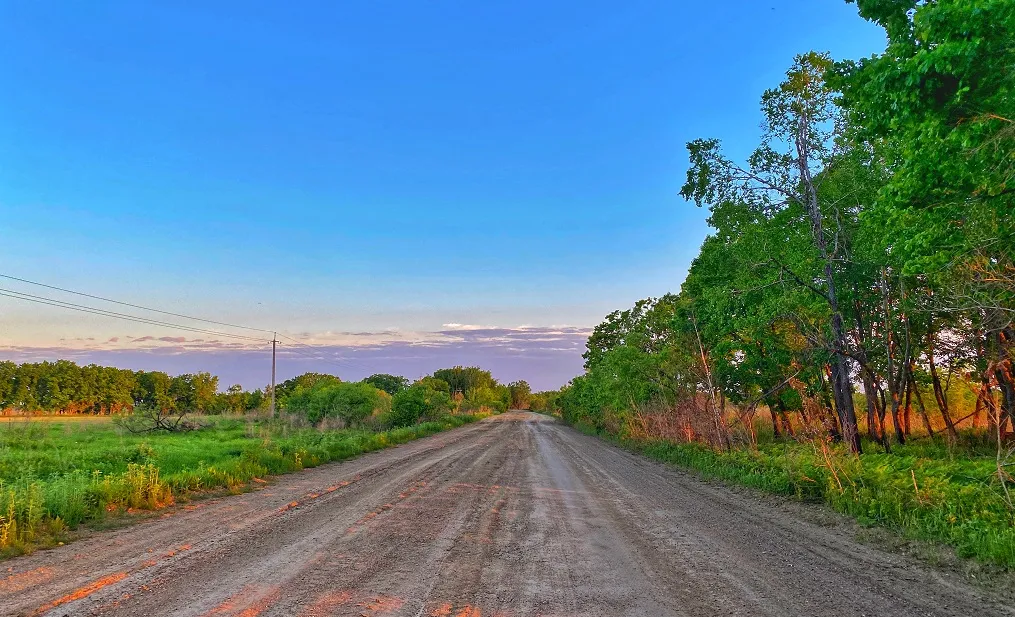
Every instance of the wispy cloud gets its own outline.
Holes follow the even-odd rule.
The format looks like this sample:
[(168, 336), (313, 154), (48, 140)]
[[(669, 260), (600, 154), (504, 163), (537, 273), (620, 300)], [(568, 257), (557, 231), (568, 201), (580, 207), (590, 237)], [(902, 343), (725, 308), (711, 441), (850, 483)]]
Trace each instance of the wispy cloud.
[[(538, 389), (556, 388), (581, 371), (581, 354), (591, 329), (571, 326), (537, 327), (502, 327), (444, 324), (442, 330), (431, 332), (398, 331), (301, 333), (297, 338), (314, 349), (291, 343), (284, 339), (278, 351), (280, 380), (309, 370), (339, 374), (344, 378), (357, 379), (375, 372), (390, 372), (414, 378), (440, 368), (458, 364), (483, 366), (504, 382), (524, 378)], [(209, 371), (220, 376), (224, 385), (240, 383), (247, 387), (259, 387), (265, 383), (266, 366), (270, 363), (270, 347), (241, 341), (146, 335), (138, 337), (112, 337), (99, 344), (64, 342), (58, 346), (14, 346), (0, 349), (0, 357), (18, 361), (37, 361), (64, 358), (86, 363), (92, 362), (137, 369), (176, 372)]]

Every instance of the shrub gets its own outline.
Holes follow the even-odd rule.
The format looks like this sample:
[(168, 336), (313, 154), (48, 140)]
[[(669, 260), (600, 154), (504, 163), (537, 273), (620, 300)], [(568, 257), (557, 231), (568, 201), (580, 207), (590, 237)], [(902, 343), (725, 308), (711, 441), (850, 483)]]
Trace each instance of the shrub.
[(312, 423), (316, 424), (325, 419), (338, 419), (347, 426), (355, 426), (361, 424), (377, 410), (383, 410), (386, 405), (384, 393), (369, 383), (350, 383), (322, 381), (308, 388), (300, 386), (288, 397), (287, 407), (289, 411), (303, 415)]
[(447, 393), (435, 390), (423, 384), (414, 384), (414, 385), (396, 394), (393, 398), (389, 419), (391, 426), (396, 427), (410, 426), (424, 419), (436, 420), (451, 409), (451, 399)]

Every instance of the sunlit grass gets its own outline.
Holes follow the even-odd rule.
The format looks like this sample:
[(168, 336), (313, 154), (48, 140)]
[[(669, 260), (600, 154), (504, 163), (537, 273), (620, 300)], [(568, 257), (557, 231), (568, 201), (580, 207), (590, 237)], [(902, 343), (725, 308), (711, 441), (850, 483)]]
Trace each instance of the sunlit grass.
[(806, 501), (821, 502), (863, 524), (890, 528), (909, 538), (940, 543), (953, 547), (960, 556), (1015, 569), (1015, 513), (1006, 502), (998, 475), (994, 448), (987, 436), (977, 432), (960, 433), (958, 443), (948, 444), (943, 439), (913, 438), (905, 445), (894, 445), (891, 455), (878, 450), (878, 445), (864, 441), (865, 453), (859, 457), (849, 454), (843, 446), (811, 440), (776, 440), (760, 431), (758, 447), (742, 447), (724, 452), (698, 442), (680, 443), (663, 440), (620, 439), (600, 433), (589, 426), (577, 425), (578, 430), (604, 438), (643, 455), (695, 471), (704, 476)]
[(195, 492), (220, 489), (241, 490), (256, 478), (290, 472), (394, 445), (468, 423), (477, 417), (464, 415), (381, 432), (362, 430), (321, 431), (313, 428), (293, 428), (282, 422), (261, 420), (217, 419), (201, 430), (187, 433), (134, 435), (110, 423), (17, 421), (0, 423), (0, 554), (15, 554), (64, 539), (68, 530), (113, 512), (160, 508)]
[(805, 500), (823, 502), (865, 524), (892, 528), (911, 538), (943, 542), (954, 547), (959, 554), (1008, 567), (1015, 567), (1015, 517), (1003, 498), (994, 459), (981, 448), (949, 449), (943, 443), (922, 439), (905, 446), (896, 446), (891, 454), (873, 452), (873, 446), (860, 458), (834, 449), (826, 456), (812, 444), (792, 441), (762, 443), (757, 450), (741, 449), (723, 453), (696, 443), (646, 442), (623, 442), (627, 446), (653, 458), (693, 469), (707, 476)]

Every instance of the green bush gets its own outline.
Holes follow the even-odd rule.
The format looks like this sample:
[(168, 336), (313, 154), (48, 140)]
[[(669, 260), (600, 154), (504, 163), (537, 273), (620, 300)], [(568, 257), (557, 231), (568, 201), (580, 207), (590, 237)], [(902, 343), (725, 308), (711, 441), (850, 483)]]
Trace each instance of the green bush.
[(508, 409), (511, 399), (511, 392), (509, 387), (496, 385), (492, 386), (484, 386), (476, 387), (466, 392), (460, 407), (462, 411), (479, 411), (485, 409), (503, 413)]
[(436, 390), (424, 384), (417, 383), (398, 393), (392, 398), (392, 408), (388, 418), (392, 427), (406, 427), (415, 424), (421, 420), (435, 420), (448, 413), (451, 408), (451, 397), (445, 392)]
[(383, 411), (389, 396), (369, 383), (360, 382), (352, 383), (321, 381), (307, 388), (300, 386), (287, 398), (287, 411), (304, 415), (311, 423), (316, 424), (327, 418), (339, 419), (347, 426), (355, 426), (362, 423), (376, 411)]

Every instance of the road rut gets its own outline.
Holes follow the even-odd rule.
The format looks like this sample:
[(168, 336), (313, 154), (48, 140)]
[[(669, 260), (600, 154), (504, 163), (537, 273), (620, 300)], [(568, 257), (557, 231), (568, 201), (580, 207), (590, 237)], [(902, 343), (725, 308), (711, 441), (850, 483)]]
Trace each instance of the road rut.
[(803, 518), (778, 502), (708, 484), (680, 471), (633, 455), (535, 414), (515, 412), (355, 459), (285, 476), (256, 492), (198, 502), (128, 528), (93, 534), (73, 544), (3, 562), (0, 574), (0, 615), (358, 616), (428, 617), (805, 615), (966, 616), (1011, 615), (1015, 612), (952, 576), (856, 542), (849, 531)]

